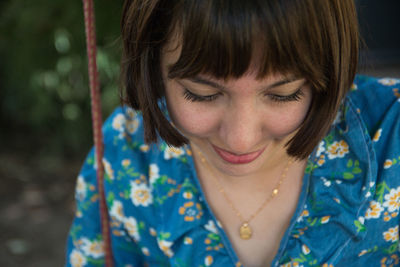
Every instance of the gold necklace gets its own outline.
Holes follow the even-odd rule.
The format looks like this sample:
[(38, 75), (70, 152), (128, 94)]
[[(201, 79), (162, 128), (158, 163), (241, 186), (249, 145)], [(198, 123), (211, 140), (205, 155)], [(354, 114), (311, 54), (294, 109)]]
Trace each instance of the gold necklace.
[[(212, 176), (215, 183), (217, 187), (219, 192), (223, 194), (224, 197), (230, 206), (235, 212), (237, 217), (243, 222), (239, 229), (239, 235), (243, 240), (247, 240), (251, 238), (253, 231), (250, 225), (250, 221), (254, 219), (265, 207), (274, 197), (278, 195), (280, 187), (287, 175), (288, 170), (293, 161), (289, 160), (278, 182), (275, 187), (272, 191), (270, 195), (266, 198), (260, 207), (250, 216), (248, 220), (244, 219), (242, 215), (234, 205), (223, 188), (219, 181), (216, 177)], [(211, 168), (208, 165), (208, 163), (200, 151), (198, 151), (199, 156), (202, 163), (212, 172)]]

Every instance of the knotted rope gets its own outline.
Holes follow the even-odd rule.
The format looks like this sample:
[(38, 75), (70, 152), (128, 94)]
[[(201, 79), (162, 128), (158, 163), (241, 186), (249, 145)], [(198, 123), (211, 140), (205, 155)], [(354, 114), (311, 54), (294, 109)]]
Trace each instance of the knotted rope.
[(97, 171), (97, 183), (99, 195), (101, 223), (102, 232), (105, 256), (105, 266), (112, 267), (113, 265), (110, 235), (108, 214), (104, 189), (104, 170), (102, 162), (103, 154), (103, 145), (102, 124), (101, 105), (99, 83), (96, 59), (96, 44), (95, 21), (93, 0), (83, 0), (85, 25), (86, 38), (88, 61), (88, 69), (90, 89), (93, 133), (95, 147)]

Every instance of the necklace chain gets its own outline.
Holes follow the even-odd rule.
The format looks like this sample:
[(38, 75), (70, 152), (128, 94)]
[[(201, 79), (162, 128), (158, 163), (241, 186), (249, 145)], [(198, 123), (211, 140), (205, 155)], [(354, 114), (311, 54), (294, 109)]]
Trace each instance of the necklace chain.
[[(211, 175), (215, 184), (216, 184), (218, 190), (224, 197), (232, 209), (236, 214), (237, 217), (243, 222), (239, 230), (240, 237), (243, 239), (250, 239), (252, 234), (252, 230), (249, 224), (265, 207), (272, 199), (278, 195), (279, 191), (284, 179), (287, 177), (287, 173), (291, 164), (294, 162), (290, 159), (282, 173), (280, 178), (271, 193), (264, 201), (254, 213), (250, 216), (248, 220), (244, 219), (240, 211), (236, 208), (219, 181), (218, 178)], [(211, 168), (201, 152), (198, 151), (199, 156), (202, 163), (212, 172)]]

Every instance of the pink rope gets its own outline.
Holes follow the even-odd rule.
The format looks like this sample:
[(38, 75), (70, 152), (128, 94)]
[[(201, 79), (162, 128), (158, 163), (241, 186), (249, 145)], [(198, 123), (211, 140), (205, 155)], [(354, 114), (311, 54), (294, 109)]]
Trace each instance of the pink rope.
[(96, 60), (96, 43), (95, 24), (94, 7), (93, 0), (83, 0), (87, 48), (89, 77), (91, 100), (91, 105), (93, 129), (93, 134), (95, 146), (97, 170), (97, 182), (99, 194), (100, 206), (101, 223), (105, 255), (105, 266), (112, 267), (113, 265), (109, 225), (109, 221), (104, 188), (104, 170), (102, 162), (103, 154), (103, 145), (102, 124), (101, 105), (99, 83)]

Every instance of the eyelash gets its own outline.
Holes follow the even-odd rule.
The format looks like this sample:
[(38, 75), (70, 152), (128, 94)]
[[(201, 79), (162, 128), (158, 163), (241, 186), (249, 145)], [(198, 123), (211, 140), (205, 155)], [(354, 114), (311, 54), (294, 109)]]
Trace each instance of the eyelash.
[(286, 96), (274, 95), (270, 95), (271, 100), (275, 101), (276, 102), (284, 102), (299, 101), (304, 94), (300, 87), (297, 91), (290, 95)]
[(200, 96), (193, 93), (188, 90), (189, 89), (184, 88), (185, 92), (184, 93), (184, 98), (187, 100), (194, 102), (210, 102), (216, 99), (219, 95), (219, 94), (210, 95), (206, 96)]
[[(185, 91), (184, 91), (183, 95), (186, 100), (193, 102), (210, 102), (214, 100), (219, 97), (220, 93), (212, 95), (204, 96), (197, 95), (189, 91), (188, 89), (184, 88)], [(296, 92), (292, 94), (287, 96), (273, 95), (269, 95), (270, 99), (275, 102), (284, 102), (299, 101), (304, 94), (300, 87)]]

